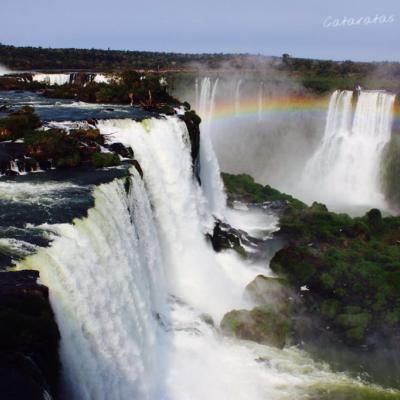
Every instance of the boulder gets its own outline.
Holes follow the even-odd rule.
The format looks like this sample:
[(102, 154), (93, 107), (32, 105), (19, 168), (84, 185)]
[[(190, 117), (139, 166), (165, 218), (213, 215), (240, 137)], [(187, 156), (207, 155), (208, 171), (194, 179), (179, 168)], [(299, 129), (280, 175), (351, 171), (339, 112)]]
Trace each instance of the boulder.
[(285, 304), (293, 298), (293, 294), (286, 279), (279, 277), (267, 277), (262, 275), (258, 275), (253, 281), (248, 284), (245, 290), (247, 295), (253, 301), (258, 304), (274, 304), (276, 305), (281, 304)]
[(291, 326), (290, 318), (282, 312), (278, 312), (267, 306), (253, 308), (252, 310), (234, 310), (227, 313), (223, 318), (220, 325), (221, 330), (224, 334), (242, 339), (254, 341), (258, 343), (269, 345), (282, 348), (288, 343)]

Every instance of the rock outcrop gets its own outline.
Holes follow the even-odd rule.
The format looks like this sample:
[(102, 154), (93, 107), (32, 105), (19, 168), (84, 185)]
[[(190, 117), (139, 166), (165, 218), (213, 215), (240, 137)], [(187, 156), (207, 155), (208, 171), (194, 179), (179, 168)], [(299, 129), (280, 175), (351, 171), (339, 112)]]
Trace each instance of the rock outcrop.
[(2, 400), (39, 400), (55, 398), (57, 394), (60, 365), (58, 353), (59, 333), (48, 298), (48, 288), (36, 282), (40, 274), (36, 271), (20, 271), (18, 272), (0, 272), (0, 391)]

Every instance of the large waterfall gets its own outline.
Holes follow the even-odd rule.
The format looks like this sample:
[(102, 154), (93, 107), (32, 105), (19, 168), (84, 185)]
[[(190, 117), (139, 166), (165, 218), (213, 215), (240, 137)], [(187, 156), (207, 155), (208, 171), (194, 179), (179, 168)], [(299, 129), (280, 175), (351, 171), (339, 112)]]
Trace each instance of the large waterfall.
[[(100, 131), (110, 139), (132, 146), (144, 172), (143, 181), (133, 168), (129, 177), (98, 186), (94, 191), (95, 205), (85, 218), (75, 220), (73, 224), (60, 224), (45, 227), (56, 236), (51, 246), (24, 260), (19, 267), (40, 269), (41, 281), (50, 287), (50, 297), (61, 333), (61, 353), (63, 364), (64, 398), (76, 400), (225, 400), (306, 399), (314, 387), (360, 387), (360, 383), (338, 373), (332, 373), (328, 367), (314, 362), (296, 348), (280, 349), (222, 337), (204, 315), (210, 315), (217, 325), (225, 312), (234, 308), (245, 308), (253, 306), (242, 295), (246, 285), (260, 272), (268, 273), (268, 269), (241, 260), (234, 252), (214, 253), (204, 236), (212, 223), (203, 191), (192, 174), (189, 137), (185, 124), (176, 118), (171, 118), (146, 120), (141, 123), (130, 120), (112, 120), (99, 123)], [(273, 229), (277, 221), (271, 219), (269, 229)]]
[(352, 91), (335, 91), (331, 96), (324, 135), (320, 145), (305, 167), (302, 182), (306, 191), (305, 197), (311, 200), (317, 199), (332, 204), (345, 203), (356, 206), (372, 205), (377, 206), (384, 206), (384, 200), (380, 185), (381, 162), (383, 149), (391, 139), (392, 112), (395, 96), (381, 91), (362, 91), (359, 96), (353, 113), (353, 95)]

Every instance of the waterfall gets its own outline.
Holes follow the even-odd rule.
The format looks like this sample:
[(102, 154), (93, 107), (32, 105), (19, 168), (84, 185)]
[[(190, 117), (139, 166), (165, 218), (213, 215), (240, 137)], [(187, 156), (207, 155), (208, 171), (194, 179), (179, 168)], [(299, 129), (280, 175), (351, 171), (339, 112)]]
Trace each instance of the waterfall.
[(61, 86), (62, 85), (71, 83), (72, 78), (72, 74), (49, 74), (37, 73), (33, 75), (32, 80), (35, 81), (49, 85), (57, 85)]
[(222, 219), (225, 212), (226, 198), (224, 191), (217, 159), (213, 149), (211, 140), (212, 128), (212, 119), (214, 112), (216, 96), (219, 82), (218, 78), (212, 83), (209, 77), (202, 78), (200, 89), (200, 95), (197, 102), (199, 105), (198, 112), (203, 121), (201, 129), (200, 146), (200, 177), (210, 212)]
[(155, 385), (150, 378), (156, 375), (157, 362), (155, 349), (157, 330), (155, 314), (162, 313), (162, 304), (165, 299), (164, 281), (160, 250), (150, 204), (141, 179), (132, 179), (128, 196), (122, 182), (114, 182), (99, 187), (95, 192), (96, 207), (89, 211), (87, 219), (76, 221), (74, 225), (65, 224), (53, 226), (54, 232), (60, 236), (49, 249), (44, 249), (25, 261), (24, 266), (40, 269), (41, 278), (51, 289), (51, 300), (62, 336), (60, 353), (63, 361), (65, 384), (67, 398), (104, 400), (133, 398), (142, 399), (152, 398)]
[(259, 87), (258, 96), (258, 120), (259, 122), (262, 121), (263, 103), (263, 97), (264, 87), (264, 83), (262, 82)]
[(382, 153), (385, 146), (391, 139), (392, 112), (395, 96), (381, 91), (362, 91), (359, 96), (354, 113), (352, 109), (352, 91), (336, 91), (331, 95), (324, 134), (321, 144), (308, 162), (303, 173), (302, 185), (308, 188), (314, 198), (331, 204), (345, 202), (355, 206), (384, 206), (384, 200), (380, 185), (380, 174)]
[(7, 69), (7, 68), (0, 64), (0, 76), (6, 75), (11, 73), (11, 71)]
[(199, 90), (199, 81), (197, 77), (195, 80), (195, 106), (197, 111), (199, 111), (199, 105), (200, 107), (199, 100), (199, 95), (200, 97)]
[(204, 319), (204, 313), (211, 315), (217, 325), (225, 312), (234, 308), (246, 308), (254, 306), (241, 296), (245, 287), (260, 272), (260, 268), (246, 263), (232, 252), (214, 253), (204, 237), (204, 232), (209, 229), (211, 216), (207, 213), (205, 197), (192, 172), (189, 137), (185, 124), (176, 117), (138, 122), (130, 120), (99, 121), (98, 127), (109, 139), (132, 147), (144, 173), (143, 180), (132, 167), (131, 176), (101, 185), (94, 190), (95, 205), (84, 219), (76, 219), (73, 224), (59, 224), (48, 227), (56, 237), (50, 246), (23, 260), (18, 267), (39, 269), (41, 281), (50, 288), (50, 298), (61, 333), (61, 355), (63, 366), (63, 398), (74, 400), (231, 400), (283, 400), (295, 398), (301, 400), (308, 398), (307, 388), (322, 387), (360, 387), (360, 382), (349, 379), (346, 375), (333, 373), (324, 365), (316, 363), (295, 348), (279, 349), (224, 337)]
[(240, 98), (240, 89), (242, 84), (242, 80), (238, 80), (236, 84), (235, 91), (235, 114), (237, 117), (240, 113), (240, 105), (241, 107)]
[(96, 74), (93, 79), (93, 82), (98, 83), (104, 83), (109, 84), (111, 80), (111, 78), (110, 77), (103, 74)]

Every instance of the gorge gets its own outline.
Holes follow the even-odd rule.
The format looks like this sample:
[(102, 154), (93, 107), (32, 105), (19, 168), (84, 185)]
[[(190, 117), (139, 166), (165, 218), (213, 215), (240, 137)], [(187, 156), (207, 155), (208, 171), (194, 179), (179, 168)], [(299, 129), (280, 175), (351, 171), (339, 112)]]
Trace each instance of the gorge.
[[(330, 400), (399, 399), (398, 388), (355, 373), (351, 368), (337, 369), (311, 355), (290, 337), (280, 337), (279, 345), (242, 339), (226, 333), (220, 323), (229, 312), (276, 305), (277, 294), (258, 300), (248, 295), (248, 288), (260, 275), (272, 279), (282, 279), (269, 268), (269, 262), (282, 243), (276, 240), (283, 206), (294, 201), (280, 194), (275, 198), (270, 194), (260, 203), (242, 198), (228, 198), (220, 175), (222, 171), (253, 174), (263, 184), (280, 181), (283, 173), (294, 174), (279, 186), (304, 201), (327, 201), (342, 208), (331, 189), (333, 180), (340, 199), (347, 201), (344, 208), (355, 205), (379, 207), (385, 202), (379, 183), (379, 171), (385, 147), (390, 142), (394, 96), (387, 93), (362, 91), (353, 109), (351, 91), (333, 92), (328, 109), (316, 110), (324, 115), (316, 121), (306, 113), (277, 112), (288, 101), (274, 97), (274, 89), (257, 80), (252, 105), (242, 96), (246, 91), (246, 79), (237, 79), (231, 87), (228, 128), (219, 124), (218, 117), (224, 78), (197, 80), (197, 108), (202, 120), (199, 139), (191, 130), (196, 120), (186, 106), (173, 104), (174, 115), (141, 108), (29, 97), (11, 94), (17, 106), (31, 102), (44, 122), (45, 131), (60, 127), (68, 132), (81, 127), (96, 129), (106, 142), (98, 145), (102, 154), (113, 150), (118, 143), (131, 150), (140, 170), (121, 155), (121, 164), (98, 170), (75, 170), (73, 179), (61, 168), (28, 174), (18, 168), (15, 175), (1, 178), (0, 193), (10, 215), (20, 215), (21, 221), (5, 220), (13, 232), (3, 233), (3, 242), (10, 251), (11, 243), (19, 256), (11, 255), (17, 270), (39, 270), (41, 283), (49, 288), (49, 297), (60, 334), (61, 381), (59, 393), (52, 393), (54, 398), (84, 400), (125, 400), (129, 398), (155, 400), (215, 399)], [(289, 139), (295, 136), (298, 129), (323, 126), (327, 110), (326, 126), (303, 146), (299, 141), (278, 152), (289, 140), (277, 143), (278, 134), (263, 138), (263, 127), (269, 125), (280, 131), (282, 119), (293, 116), (292, 125), (285, 125)], [(217, 223), (230, 239), (223, 251), (213, 251)], [(303, 151), (283, 172), (269, 167), (280, 157), (285, 162)], [(263, 146), (272, 141), (272, 160), (261, 160)], [(48, 239), (45, 243), (28, 241), (34, 237), (33, 231)], [(70, 75), (46, 81), (62, 84)], [(307, 190), (308, 197), (298, 195), (301, 188), (317, 186)], [(305, 99), (303, 103), (318, 106), (320, 100)], [(228, 138), (224, 134), (233, 126), (236, 130)], [(246, 107), (251, 108), (250, 118), (244, 116)], [(285, 301), (292, 302), (290, 296), (283, 292)], [(29, 217), (16, 211), (25, 208)], [(300, 177), (297, 188), (291, 183)], [(273, 323), (264, 330), (274, 330)], [(288, 105), (297, 104), (292, 97)], [(247, 131), (240, 131), (248, 122)], [(51, 395), (43, 392), (43, 399)]]

